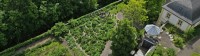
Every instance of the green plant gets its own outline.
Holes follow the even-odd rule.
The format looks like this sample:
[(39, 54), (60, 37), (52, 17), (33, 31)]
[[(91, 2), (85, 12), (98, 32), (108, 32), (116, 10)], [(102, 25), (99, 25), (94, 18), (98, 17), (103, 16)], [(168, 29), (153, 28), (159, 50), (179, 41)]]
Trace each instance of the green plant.
[(184, 44), (184, 39), (178, 35), (174, 36), (174, 43), (176, 47), (183, 48)]
[(191, 56), (200, 56), (200, 53), (194, 52), (193, 52)]
[[(76, 19), (72, 19), (67, 22), (69, 23), (61, 23), (61, 22), (56, 24), (52, 29), (47, 32), (44, 33), (34, 38), (28, 40), (15, 46), (5, 50), (2, 52), (0, 54), (1, 55), (9, 56), (14, 54), (17, 49), (21, 47), (29, 44), (42, 38), (44, 38), (48, 36), (53, 35), (57, 37), (61, 36), (65, 36), (66, 40), (70, 43), (69, 44), (70, 49), (76, 52), (75, 56), (79, 56), (86, 55), (77, 47), (76, 43), (81, 45), (84, 50), (86, 50), (86, 53), (92, 56), (99, 56), (102, 51), (104, 47), (105, 42), (110, 39), (109, 35), (106, 34), (109, 33), (114, 26), (114, 19), (111, 17), (107, 17), (103, 19), (98, 16), (98, 13), (103, 11), (106, 12), (107, 12), (115, 7), (121, 1), (116, 1), (100, 9), (85, 15), (80, 17)], [(72, 23), (73, 23), (73, 25), (69, 25)]]
[(168, 48), (167, 51), (167, 55), (170, 56), (176, 56), (175, 50), (171, 48)]
[(32, 49), (25, 52), (24, 55), (27, 56), (36, 56), (34, 55), (41, 56), (45, 56), (43, 55), (52, 56), (63, 56), (72, 54), (70, 52), (69, 54), (69, 49), (68, 49), (64, 46), (57, 42), (52, 42), (52, 43), (46, 46), (39, 48)]
[(175, 54), (175, 50), (171, 48), (165, 48), (162, 46), (160, 46), (158, 45), (152, 55), (147, 55), (150, 56), (177, 56)]
[[(112, 37), (112, 42), (113, 40), (111, 48), (113, 52), (112, 53), (113, 56), (130, 56), (131, 55), (130, 52), (137, 47), (138, 43), (137, 42), (138, 37), (138, 33), (135, 27), (132, 27), (132, 23), (131, 25), (132, 22), (127, 19), (123, 19), (122, 21), (119, 21), (118, 28), (117, 26), (116, 31), (115, 29)], [(119, 50), (121, 51), (118, 51)]]
[(0, 55), (2, 55), (5, 56), (3, 55), (8, 56), (13, 55), (17, 49), (21, 48), (19, 47), (23, 47), (38, 40), (49, 36), (50, 35), (50, 31), (48, 31), (40, 35), (35, 37), (36, 38), (32, 38), (22, 43), (16, 45), (1, 52), (0, 51)]

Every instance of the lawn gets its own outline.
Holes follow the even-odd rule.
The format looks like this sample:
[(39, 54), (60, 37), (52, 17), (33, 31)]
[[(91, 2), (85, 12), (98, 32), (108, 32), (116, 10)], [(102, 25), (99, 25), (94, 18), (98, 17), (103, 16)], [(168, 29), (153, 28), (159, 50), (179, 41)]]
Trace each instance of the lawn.
[(193, 52), (191, 56), (200, 56), (200, 53)]

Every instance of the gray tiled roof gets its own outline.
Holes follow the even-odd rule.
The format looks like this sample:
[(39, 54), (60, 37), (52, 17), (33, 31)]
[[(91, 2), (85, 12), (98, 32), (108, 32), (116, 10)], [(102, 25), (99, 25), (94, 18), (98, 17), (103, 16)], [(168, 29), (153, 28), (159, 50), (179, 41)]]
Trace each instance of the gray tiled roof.
[(196, 22), (200, 21), (200, 0), (177, 0), (179, 1), (174, 1), (167, 4), (163, 6), (164, 8), (174, 14), (187, 22), (191, 24), (195, 24)]

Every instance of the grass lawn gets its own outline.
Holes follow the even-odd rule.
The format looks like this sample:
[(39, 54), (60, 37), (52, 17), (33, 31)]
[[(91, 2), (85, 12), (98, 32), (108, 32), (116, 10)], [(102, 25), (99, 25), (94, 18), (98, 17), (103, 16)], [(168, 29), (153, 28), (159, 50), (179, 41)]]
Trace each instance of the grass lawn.
[(191, 56), (200, 56), (200, 53), (193, 52)]

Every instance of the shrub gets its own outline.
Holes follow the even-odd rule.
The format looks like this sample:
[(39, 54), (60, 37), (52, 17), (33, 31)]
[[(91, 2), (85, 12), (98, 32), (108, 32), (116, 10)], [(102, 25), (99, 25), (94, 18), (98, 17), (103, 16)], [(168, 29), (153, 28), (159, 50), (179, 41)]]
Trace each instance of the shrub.
[(183, 48), (184, 44), (184, 39), (182, 38), (178, 35), (177, 35), (175, 36), (174, 37), (174, 42), (176, 47)]
[(171, 48), (165, 48), (161, 46), (157, 46), (155, 50), (152, 55), (147, 55), (150, 56), (175, 56), (175, 50)]

